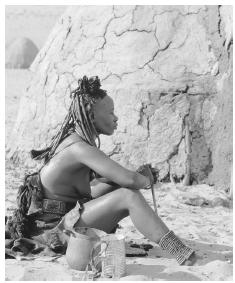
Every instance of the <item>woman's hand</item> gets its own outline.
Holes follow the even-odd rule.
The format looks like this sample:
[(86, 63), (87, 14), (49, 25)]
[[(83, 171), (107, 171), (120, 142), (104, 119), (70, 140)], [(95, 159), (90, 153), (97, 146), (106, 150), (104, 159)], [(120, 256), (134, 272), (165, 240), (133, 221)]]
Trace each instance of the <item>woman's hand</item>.
[(152, 173), (152, 169), (150, 165), (148, 164), (144, 164), (140, 166), (137, 170), (138, 173), (148, 178), (150, 182), (149, 186), (146, 187), (146, 189), (150, 189), (152, 185), (153, 185), (155, 180), (154, 181), (154, 177)]

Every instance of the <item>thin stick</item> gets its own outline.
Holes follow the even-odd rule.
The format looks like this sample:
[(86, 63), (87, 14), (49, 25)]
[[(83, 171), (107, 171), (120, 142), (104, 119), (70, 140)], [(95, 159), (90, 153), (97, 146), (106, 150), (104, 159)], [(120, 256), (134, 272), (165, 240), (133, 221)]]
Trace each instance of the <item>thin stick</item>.
[(151, 189), (152, 195), (154, 208), (156, 215), (157, 213), (157, 208), (155, 194), (154, 187), (152, 184)]
[(185, 118), (185, 142), (186, 160), (186, 165), (185, 176), (182, 183), (186, 186), (189, 186), (190, 182), (190, 171), (191, 155), (190, 157), (191, 151), (191, 140), (189, 128), (189, 119), (187, 115)]

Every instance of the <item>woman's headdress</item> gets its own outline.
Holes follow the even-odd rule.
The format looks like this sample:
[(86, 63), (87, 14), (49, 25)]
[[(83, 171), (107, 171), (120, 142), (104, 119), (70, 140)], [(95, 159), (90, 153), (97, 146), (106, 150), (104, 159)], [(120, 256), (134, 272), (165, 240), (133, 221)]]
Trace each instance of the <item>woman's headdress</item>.
[(75, 96), (82, 96), (86, 102), (90, 103), (94, 103), (98, 100), (96, 99), (102, 98), (106, 95), (106, 91), (102, 89), (100, 89), (101, 85), (98, 76), (94, 76), (88, 79), (85, 75), (83, 78), (78, 80), (78, 86), (75, 90), (71, 92), (71, 98), (75, 98)]

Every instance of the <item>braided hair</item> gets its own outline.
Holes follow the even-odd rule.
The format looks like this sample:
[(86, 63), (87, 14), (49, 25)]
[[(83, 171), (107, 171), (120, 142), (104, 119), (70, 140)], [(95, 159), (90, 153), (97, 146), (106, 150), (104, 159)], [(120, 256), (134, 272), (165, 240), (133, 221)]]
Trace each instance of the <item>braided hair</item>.
[[(85, 75), (83, 78), (78, 80), (78, 87), (70, 93), (70, 97), (72, 100), (69, 109), (68, 113), (65, 118), (60, 129), (52, 139), (51, 144), (46, 148), (42, 150), (31, 150), (31, 157), (36, 160), (40, 160), (44, 159), (45, 163), (49, 161), (53, 156), (57, 148), (62, 141), (71, 134), (75, 132), (83, 139), (92, 146), (100, 147), (100, 140), (97, 132), (94, 126), (93, 119), (93, 106), (98, 99), (102, 99), (107, 95), (106, 91), (100, 88), (101, 85), (98, 76), (95, 76), (88, 79)], [(98, 145), (96, 145), (95, 139), (98, 138)]]

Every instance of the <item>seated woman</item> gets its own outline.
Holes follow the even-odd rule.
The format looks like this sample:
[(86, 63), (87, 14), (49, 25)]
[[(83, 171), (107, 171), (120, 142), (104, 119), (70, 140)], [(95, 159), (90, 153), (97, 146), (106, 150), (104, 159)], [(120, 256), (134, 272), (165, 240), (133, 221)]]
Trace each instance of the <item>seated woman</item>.
[[(154, 179), (151, 174), (145, 176), (137, 172), (129, 170), (112, 160), (99, 149), (99, 135), (112, 135), (117, 126), (118, 119), (114, 112), (114, 104), (112, 98), (106, 94), (106, 91), (100, 88), (100, 82), (98, 77), (87, 78), (83, 77), (78, 83), (78, 88), (71, 93), (72, 101), (67, 115), (60, 129), (53, 139), (49, 147), (40, 151), (32, 150), (32, 157), (37, 160), (44, 159), (44, 164), (39, 173), (28, 178), (29, 187), (33, 188), (32, 183), (36, 183), (41, 193), (42, 206), (38, 206), (33, 194), (26, 214), (38, 215), (34, 212), (40, 211), (41, 218), (37, 216), (37, 220), (42, 220), (50, 222), (54, 219), (56, 225), (62, 229), (70, 227), (90, 227), (99, 229), (109, 233), (113, 231), (120, 220), (129, 215), (135, 226), (144, 236), (175, 256), (179, 264), (191, 265), (196, 261), (196, 256), (193, 250), (185, 245), (181, 241), (164, 223), (148, 204), (139, 189), (150, 189)], [(92, 187), (90, 183), (94, 174), (101, 176)], [(56, 246), (55, 241), (50, 246)]]

